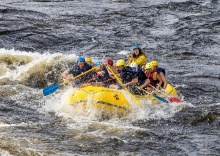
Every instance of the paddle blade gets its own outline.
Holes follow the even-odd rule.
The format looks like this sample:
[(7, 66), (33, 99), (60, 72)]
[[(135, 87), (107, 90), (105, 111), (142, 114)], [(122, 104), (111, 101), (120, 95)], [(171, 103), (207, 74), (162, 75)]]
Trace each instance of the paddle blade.
[(45, 97), (46, 96), (56, 91), (60, 86), (60, 84), (54, 84), (56, 85), (52, 85), (43, 89), (43, 93)]
[(165, 99), (153, 93), (152, 95), (157, 99), (160, 101), (165, 102), (163, 103), (168, 103), (170, 102)]
[(175, 97), (168, 97), (168, 98), (171, 103), (174, 102), (178, 103), (182, 102), (179, 98)]

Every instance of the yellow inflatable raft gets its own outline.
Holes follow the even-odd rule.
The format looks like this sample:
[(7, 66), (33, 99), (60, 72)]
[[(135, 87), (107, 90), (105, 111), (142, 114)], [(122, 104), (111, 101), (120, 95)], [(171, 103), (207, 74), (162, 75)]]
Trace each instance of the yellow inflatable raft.
[[(69, 96), (69, 100), (71, 105), (76, 106), (88, 107), (88, 104), (90, 107), (94, 107), (100, 111), (102, 111), (105, 113), (109, 113), (120, 114), (124, 115), (124, 114), (129, 112), (130, 108), (130, 104), (127, 100), (124, 93), (120, 90), (111, 89), (102, 87), (92, 86), (87, 86), (73, 91)], [(146, 100), (151, 101), (151, 104), (155, 105), (161, 102), (150, 94), (147, 95), (137, 96), (134, 97), (141, 101)], [(174, 96), (178, 97), (176, 89), (173, 86), (169, 85), (168, 86), (165, 91), (168, 95)], [(166, 98), (163, 94), (157, 93), (157, 95), (163, 98)]]

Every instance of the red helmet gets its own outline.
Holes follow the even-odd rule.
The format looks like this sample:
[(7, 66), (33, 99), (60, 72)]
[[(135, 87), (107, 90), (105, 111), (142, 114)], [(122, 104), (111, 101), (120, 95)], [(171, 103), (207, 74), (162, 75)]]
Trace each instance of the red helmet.
[(107, 63), (112, 66), (113, 66), (113, 60), (109, 59), (107, 59), (106, 62)]

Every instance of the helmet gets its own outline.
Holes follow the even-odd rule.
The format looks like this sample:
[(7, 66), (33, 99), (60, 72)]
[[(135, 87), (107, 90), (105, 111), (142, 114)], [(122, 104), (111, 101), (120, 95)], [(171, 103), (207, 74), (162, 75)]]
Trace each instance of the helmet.
[(113, 66), (113, 60), (109, 59), (107, 59), (106, 62), (107, 63), (112, 66)]
[(140, 46), (138, 45), (134, 45), (133, 48), (133, 50), (138, 49), (140, 49)]
[(154, 65), (153, 67), (150, 63), (147, 63), (145, 67), (145, 70), (153, 70), (154, 69)]
[(92, 63), (92, 59), (88, 57), (86, 57), (85, 60), (86, 62), (91, 63)]
[(122, 60), (118, 60), (116, 63), (117, 68), (119, 66), (125, 66), (126, 65), (125, 60), (121, 59)]
[(103, 62), (99, 61), (95, 63), (95, 66), (98, 66), (102, 64), (102, 63)]
[(150, 64), (151, 65), (154, 67), (158, 67), (158, 62), (156, 61), (151, 61)]
[(81, 57), (80, 56), (77, 60), (77, 62), (84, 62), (85, 64), (85, 58)]
[(138, 71), (138, 67), (137, 63), (131, 63), (129, 66), (132, 68), (136, 68), (136, 71)]

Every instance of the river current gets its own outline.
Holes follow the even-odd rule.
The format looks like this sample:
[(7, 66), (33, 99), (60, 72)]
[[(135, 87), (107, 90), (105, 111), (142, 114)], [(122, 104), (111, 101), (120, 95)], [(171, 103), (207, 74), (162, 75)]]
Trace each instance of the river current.
[[(111, 0), (0, 0), (0, 155), (8, 156), (39, 155), (63, 156), (82, 155), (118, 155), (122, 156), (139, 155), (194, 155), (215, 156), (220, 155), (220, 41), (220, 2), (216, 0)], [(74, 89), (68, 85), (59, 89), (54, 93), (48, 96), (43, 96), (42, 89), (50, 85), (62, 82), (60, 74), (74, 63), (78, 56), (87, 56), (92, 58), (94, 62), (111, 58), (115, 61), (126, 58), (126, 55), (132, 52), (132, 48), (134, 44), (139, 44), (148, 57), (146, 61), (157, 60), (160, 66), (166, 69), (168, 81), (176, 87), (183, 101), (180, 105), (174, 104), (162, 104), (150, 106), (147, 101), (142, 101), (143, 108), (138, 108), (131, 100), (134, 110), (129, 116), (104, 119), (94, 110), (74, 109), (65, 103), (69, 93)]]

